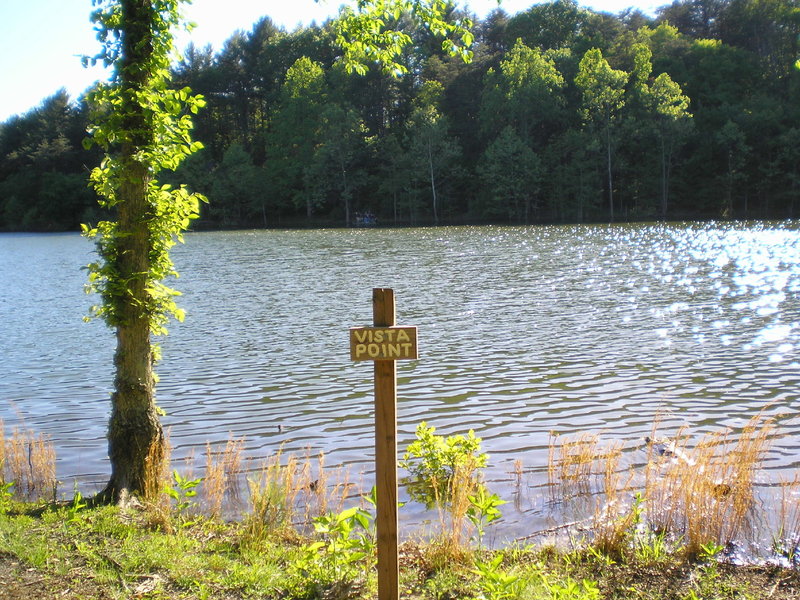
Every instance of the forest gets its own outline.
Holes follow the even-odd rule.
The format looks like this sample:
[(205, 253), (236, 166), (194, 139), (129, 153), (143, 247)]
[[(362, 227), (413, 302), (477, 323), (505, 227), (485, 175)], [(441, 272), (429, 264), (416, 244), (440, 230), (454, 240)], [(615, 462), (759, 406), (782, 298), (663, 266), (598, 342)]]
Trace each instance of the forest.
[[(415, 40), (401, 60), (407, 72), (399, 76), (370, 67), (364, 75), (346, 71), (336, 39), (335, 20), (286, 32), (265, 15), (248, 30), (234, 31), (220, 51), (190, 45), (173, 67), (174, 84), (204, 95), (207, 105), (195, 116), (193, 137), (205, 146), (164, 178), (164, 183), (181, 183), (209, 197), (195, 228), (358, 226), (487, 223), (565, 223), (697, 219), (797, 218), (800, 201), (800, 72), (797, 68), (800, 3), (796, 0), (676, 0), (650, 17), (633, 8), (614, 15), (579, 7), (575, 0), (554, 0), (510, 16), (500, 8), (474, 23), (474, 58), (469, 64), (450, 56), (440, 39), (402, 14), (395, 25)], [(0, 231), (66, 231), (105, 218), (88, 183), (88, 172), (101, 161), (98, 149), (84, 149), (90, 110), (86, 96), (73, 100), (62, 88), (29, 111), (0, 123)]]

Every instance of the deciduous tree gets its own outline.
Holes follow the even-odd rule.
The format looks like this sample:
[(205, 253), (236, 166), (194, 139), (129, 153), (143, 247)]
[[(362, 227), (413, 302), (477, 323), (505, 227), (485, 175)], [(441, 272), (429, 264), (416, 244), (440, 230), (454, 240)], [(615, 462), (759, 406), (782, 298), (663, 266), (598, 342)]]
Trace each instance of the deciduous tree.
[(618, 115), (625, 103), (625, 86), (628, 80), (628, 73), (611, 68), (599, 49), (593, 49), (586, 52), (579, 65), (579, 71), (575, 81), (582, 94), (583, 117), (603, 139), (605, 151), (610, 220), (614, 221), (615, 216), (614, 211), (613, 155), (616, 142), (615, 135), (615, 125)]
[(129, 494), (152, 498), (158, 490), (165, 450), (165, 442), (155, 401), (153, 364), (159, 356), (150, 339), (154, 335), (165, 333), (168, 317), (184, 318), (174, 301), (175, 291), (163, 285), (164, 278), (176, 273), (167, 251), (198, 214), (200, 198), (185, 189), (159, 185), (155, 176), (163, 169), (175, 169), (183, 158), (200, 147), (190, 139), (191, 114), (204, 103), (187, 89), (173, 90), (168, 88), (173, 28), (179, 24), (179, 0), (93, 0), (96, 7), (93, 17), (103, 49), (97, 58), (114, 67), (113, 81), (98, 85), (89, 98), (94, 118), (90, 140), (106, 151), (102, 164), (92, 172), (91, 179), (104, 207), (114, 210), (116, 220), (100, 222), (96, 227), (83, 226), (86, 235), (96, 240), (100, 260), (89, 265), (89, 290), (99, 293), (102, 301), (93, 311), (116, 330), (115, 375), (108, 434), (111, 476), (106, 488), (95, 497), (99, 501), (117, 501)]

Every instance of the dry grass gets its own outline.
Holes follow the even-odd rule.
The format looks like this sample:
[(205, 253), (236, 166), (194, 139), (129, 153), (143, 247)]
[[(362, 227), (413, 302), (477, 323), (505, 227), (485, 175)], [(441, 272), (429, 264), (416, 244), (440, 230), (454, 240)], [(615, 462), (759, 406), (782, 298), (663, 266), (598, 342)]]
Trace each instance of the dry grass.
[[(645, 485), (644, 496), (646, 500), (647, 519), (650, 527), (657, 532), (669, 532), (682, 531), (684, 526), (683, 493), (682, 484), (684, 475), (689, 475), (691, 458), (687, 461), (688, 453), (686, 445), (689, 440), (684, 427), (668, 442), (656, 442), (647, 444), (647, 462), (645, 466)], [(656, 450), (659, 443), (669, 444), (671, 450), (662, 454)], [(657, 440), (655, 426), (649, 439)]]
[(697, 555), (704, 545), (711, 543), (724, 545), (740, 537), (749, 524), (751, 511), (754, 506), (754, 486), (756, 477), (774, 429), (774, 421), (759, 413), (734, 437), (730, 431), (707, 434), (694, 447), (688, 448), (684, 436), (663, 446), (666, 450), (659, 456), (653, 454), (648, 462), (646, 497), (649, 523), (654, 529), (676, 533), (683, 536), (686, 553)]
[(221, 518), (223, 514), (223, 508), (227, 499), (229, 505), (238, 505), (240, 496), (239, 481), (242, 471), (242, 454), (244, 446), (244, 440), (230, 437), (222, 449), (215, 451), (210, 443), (206, 443), (206, 465), (203, 483), (204, 505), (207, 513), (213, 518)]
[(202, 482), (205, 501), (205, 509), (212, 518), (220, 518), (222, 514), (222, 507), (225, 495), (225, 469), (222, 461), (218, 459), (213, 450), (210, 443), (206, 443), (206, 464), (205, 475)]
[(621, 444), (601, 445), (597, 434), (582, 433), (574, 437), (563, 436), (550, 432), (548, 463), (548, 483), (551, 494), (551, 499), (555, 502), (563, 502), (577, 496), (588, 496), (596, 492), (601, 492), (617, 485), (614, 475), (622, 448)]
[(515, 486), (517, 493), (521, 489), (524, 471), (523, 462), (521, 459), (515, 459), (513, 465), (513, 473)]
[(302, 471), (309, 474), (309, 481), (301, 483), (300, 490), (300, 504), (303, 509), (302, 524), (309, 524), (313, 518), (324, 515), (329, 512), (340, 512), (344, 507), (345, 502), (354, 496), (359, 496), (363, 493), (360, 487), (355, 485), (350, 479), (350, 474), (348, 469), (342, 466), (332, 468), (325, 465), (325, 452), (319, 452), (314, 460), (308, 452), (304, 458)]
[(313, 518), (331, 511), (340, 511), (346, 500), (360, 491), (349, 479), (349, 472), (341, 467), (332, 470), (325, 467), (325, 456), (321, 452), (313, 459), (309, 453), (302, 457), (292, 454), (284, 456), (281, 450), (263, 462), (259, 470), (248, 478), (251, 512), (246, 518), (247, 538), (260, 539), (269, 532), (287, 533), (296, 528), (303, 529), (309, 526)]
[(246, 518), (246, 532), (248, 538), (261, 539), (268, 532), (273, 531), (288, 530), (293, 522), (297, 495), (299, 491), (298, 480), (308, 481), (306, 473), (301, 473), (295, 455), (289, 455), (286, 462), (282, 465), (282, 450), (265, 461), (257, 473), (248, 477), (248, 481), (252, 511)]
[(622, 443), (614, 443), (605, 449), (599, 458), (603, 469), (603, 489), (596, 504), (592, 518), (593, 546), (603, 553), (612, 556), (619, 556), (639, 519), (639, 506), (633, 506), (622, 497), (622, 493), (630, 489), (630, 484), (634, 476), (632, 471), (623, 472), (620, 468), (620, 460), (622, 453)]
[(149, 490), (148, 499), (145, 503), (146, 508), (145, 519), (146, 526), (152, 529), (167, 532), (173, 532), (171, 517), (171, 499), (164, 491), (172, 484), (171, 463), (172, 446), (170, 439), (170, 430), (166, 430), (164, 434), (163, 446), (160, 464), (149, 462), (151, 468), (158, 468), (158, 474), (152, 479), (156, 481), (157, 490)]
[(797, 564), (800, 557), (800, 474), (796, 473), (792, 482), (781, 485), (781, 505), (779, 529), (774, 541), (775, 549), (789, 559), (793, 564)]
[(11, 439), (6, 439), (4, 431), (0, 431), (0, 438), (3, 448), (2, 453), (3, 481), (14, 481), (14, 493), (18, 498), (31, 501), (42, 499), (51, 500), (56, 500), (58, 483), (55, 474), (55, 450), (49, 437), (43, 434), (36, 435), (33, 431), (14, 428)]
[(551, 432), (549, 445), (548, 476), (548, 481), (554, 501), (562, 501), (574, 496), (587, 495), (591, 493), (591, 483), (598, 450), (598, 435), (583, 433), (574, 438), (563, 437)]
[[(562, 437), (551, 433), (548, 462), (548, 480), (552, 501), (562, 503), (575, 498), (596, 498), (590, 520), (594, 547), (609, 555), (620, 554), (635, 527), (644, 513), (649, 529), (682, 537), (685, 550), (690, 556), (699, 555), (703, 547), (711, 543), (723, 546), (749, 533), (755, 504), (754, 487), (757, 475), (775, 429), (773, 419), (766, 418), (763, 411), (754, 417), (737, 433), (726, 431), (704, 435), (696, 444), (690, 446), (688, 433), (682, 429), (671, 439), (657, 439), (654, 432), (648, 440), (648, 459), (644, 469), (644, 488), (641, 494), (642, 507), (620, 494), (633, 490), (634, 470), (620, 468), (622, 444), (603, 445), (596, 434), (581, 434), (575, 437)], [(800, 527), (800, 508), (795, 513), (787, 503), (784, 528), (796, 532)]]
[(471, 504), (468, 497), (475, 495), (483, 484), (479, 475), (479, 470), (476, 457), (470, 456), (469, 458), (456, 464), (452, 475), (447, 483), (446, 502), (440, 502), (438, 498), (436, 503), (438, 507), (442, 545), (443, 549), (448, 549), (455, 557), (463, 553), (465, 539), (469, 539), (471, 524), (465, 515)]

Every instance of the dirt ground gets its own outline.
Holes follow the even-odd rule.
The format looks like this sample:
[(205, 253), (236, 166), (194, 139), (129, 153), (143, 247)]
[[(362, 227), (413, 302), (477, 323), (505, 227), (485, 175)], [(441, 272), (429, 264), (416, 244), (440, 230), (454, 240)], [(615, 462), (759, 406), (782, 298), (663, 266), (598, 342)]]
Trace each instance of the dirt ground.
[(0, 554), (0, 600), (111, 600), (111, 596), (101, 589), (90, 580), (86, 580), (76, 573), (73, 577), (66, 576), (60, 577), (43, 574), (35, 569), (29, 568), (7, 555)]
[[(127, 588), (112, 595), (106, 588), (79, 571), (73, 570), (64, 575), (44, 574), (36, 569), (30, 568), (8, 555), (0, 554), (0, 600), (113, 600), (120, 597), (135, 599), (158, 598), (162, 600), (194, 597), (179, 593), (174, 596), (162, 589), (154, 597), (145, 580), (135, 589)], [(631, 569), (617, 565), (606, 567), (595, 573), (585, 573), (599, 578), (601, 597), (626, 598), (624, 591), (634, 584), (639, 590), (646, 589), (646, 596), (635, 595), (636, 598), (658, 598), (669, 599), (686, 597), (679, 591), (693, 576), (689, 570), (677, 569), (664, 571), (658, 568)], [(737, 567), (722, 564), (719, 569), (726, 582), (743, 586), (748, 592), (748, 597), (754, 597), (760, 600), (800, 600), (800, 572), (767, 566), (753, 566)], [(730, 598), (730, 594), (719, 590), (720, 595), (702, 596), (698, 600), (714, 600), (718, 598)]]

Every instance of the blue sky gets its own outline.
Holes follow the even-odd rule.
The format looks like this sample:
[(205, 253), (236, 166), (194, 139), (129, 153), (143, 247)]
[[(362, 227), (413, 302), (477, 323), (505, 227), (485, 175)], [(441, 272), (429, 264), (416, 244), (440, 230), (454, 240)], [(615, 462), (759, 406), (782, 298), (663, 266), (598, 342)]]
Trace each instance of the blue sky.
[[(12, 115), (25, 112), (64, 86), (74, 99), (95, 81), (105, 76), (101, 69), (83, 69), (79, 56), (95, 54), (98, 47), (89, 18), (92, 8), (92, 0), (0, 0), (0, 71), (3, 91), (0, 95), (0, 122)], [(197, 45), (211, 44), (216, 50), (237, 29), (248, 30), (258, 18), (267, 14), (277, 23), (292, 31), (299, 24), (306, 25), (313, 21), (320, 22), (338, 12), (342, 0), (321, 0), (318, 4), (312, 0), (196, 0), (185, 9), (186, 17), (198, 25), (190, 37)], [(648, 0), (579, 0), (580, 5), (614, 13), (634, 5), (649, 13), (669, 1), (655, 2)], [(460, 5), (466, 5), (480, 17), (497, 6), (497, 0), (461, 0)], [(501, 7), (512, 15), (538, 2), (531, 0), (503, 0)], [(184, 44), (189, 40), (184, 36), (178, 40)]]

